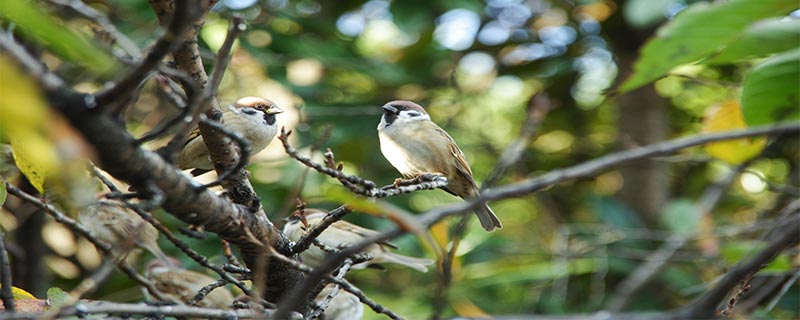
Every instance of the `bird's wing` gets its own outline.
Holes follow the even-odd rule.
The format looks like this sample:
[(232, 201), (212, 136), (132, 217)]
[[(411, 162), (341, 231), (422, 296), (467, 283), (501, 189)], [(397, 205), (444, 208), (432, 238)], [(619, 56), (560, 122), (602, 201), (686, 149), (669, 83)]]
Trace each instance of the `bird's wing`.
[[(340, 229), (354, 233), (364, 238), (375, 236), (382, 233), (376, 231), (359, 226), (345, 221), (340, 220), (334, 223)], [(380, 242), (380, 244), (396, 249), (399, 247), (391, 243), (383, 241), (385, 242)]]
[[(457, 174), (465, 178), (473, 185), (475, 184), (472, 172), (470, 167), (467, 161), (465, 156), (454, 140), (447, 132), (440, 128), (437, 128), (437, 132), (443, 137), (448, 144), (450, 152), (454, 159), (456, 171)], [(457, 196), (461, 196), (448, 189), (444, 189), (448, 192)]]

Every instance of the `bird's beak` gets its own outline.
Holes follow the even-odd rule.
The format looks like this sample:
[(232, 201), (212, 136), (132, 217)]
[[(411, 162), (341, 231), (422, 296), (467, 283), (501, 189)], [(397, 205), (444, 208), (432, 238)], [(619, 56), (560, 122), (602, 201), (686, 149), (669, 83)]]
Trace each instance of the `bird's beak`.
[(390, 113), (396, 114), (398, 113), (398, 109), (393, 106), (389, 104), (386, 104), (381, 107), (386, 111)]
[(266, 114), (270, 114), (270, 115), (282, 113), (285, 111), (276, 106), (271, 106), (266, 110)]

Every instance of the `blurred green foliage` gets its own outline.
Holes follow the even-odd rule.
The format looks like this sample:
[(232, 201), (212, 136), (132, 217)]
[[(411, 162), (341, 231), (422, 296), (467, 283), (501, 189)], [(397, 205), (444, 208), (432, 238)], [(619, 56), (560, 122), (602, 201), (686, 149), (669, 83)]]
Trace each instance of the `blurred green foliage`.
[[(641, 34), (653, 34), (653, 27), (672, 19), (678, 24), (660, 31), (674, 31), (677, 43), (652, 41), (638, 66), (655, 65), (628, 89), (654, 81), (657, 93), (671, 104), (668, 120), (672, 138), (699, 133), (707, 108), (738, 96), (748, 78), (773, 75), (770, 66), (787, 62), (779, 56), (760, 62), (765, 55), (794, 48), (770, 41), (771, 51), (753, 51), (761, 42), (747, 44), (749, 37), (777, 33), (780, 38), (796, 36), (795, 19), (790, 24), (759, 29), (752, 23), (764, 17), (783, 17), (787, 12), (737, 0), (713, 14), (715, 21), (680, 20), (719, 4), (677, 0), (649, 1), (518, 1), (512, 0), (408, 1), (224, 0), (213, 10), (200, 37), (205, 57), (211, 57), (225, 31), (226, 20), (234, 11), (246, 15), (248, 25), (221, 88), (222, 102), (247, 94), (275, 98), (288, 113), (281, 121), (294, 130), (293, 144), (319, 161), (325, 148), (331, 148), (346, 171), (386, 185), (399, 175), (380, 154), (376, 130), (383, 103), (396, 99), (416, 100), (460, 143), (479, 182), (491, 172), (503, 149), (518, 136), (532, 96), (546, 92), (558, 107), (549, 113), (535, 140), (499, 184), (516, 182), (604, 155), (624, 145), (626, 133), (617, 128), (618, 102), (605, 94), (618, 80), (618, 55), (634, 55), (642, 48), (624, 46), (630, 35), (623, 25), (634, 25)], [(669, 162), (669, 198), (660, 225), (648, 225), (639, 214), (616, 196), (625, 181), (616, 169), (591, 178), (563, 182), (535, 195), (491, 203), (506, 227), (489, 235), (472, 220), (460, 245), (446, 315), (591, 312), (605, 307), (617, 284), (641, 264), (642, 260), (674, 233), (690, 235), (690, 240), (630, 303), (629, 310), (663, 310), (684, 305), (738, 261), (748, 258), (765, 242), (761, 235), (789, 197), (776, 186), (798, 186), (798, 141), (776, 141), (738, 177), (707, 220), (698, 217), (696, 206), (705, 190), (734, 170), (729, 164), (711, 158), (700, 148), (687, 149), (676, 156), (657, 160)], [(285, 157), (277, 141), (249, 167), (256, 190), (272, 220), (280, 224), (301, 198), (313, 207), (334, 208), (342, 203), (342, 187), (334, 180), (320, 175)], [(439, 275), (391, 267), (387, 272), (355, 271), (347, 276), (373, 299), (411, 320), (429, 316)], [(158, 29), (152, 11), (144, 1), (112, 0), (89, 3), (109, 15), (115, 26), (143, 47), (153, 42)], [(103, 79), (87, 80), (85, 75), (69, 72), (69, 60), (90, 69), (107, 65), (104, 50), (60, 50), (57, 45), (43, 60), (68, 80), (86, 88), (100, 88)], [(133, 133), (145, 132), (172, 111), (147, 83), (127, 118)], [(438, 190), (393, 197), (386, 200), (413, 213), (460, 201)], [(142, 298), (129, 279), (117, 274), (93, 297), (123, 302)], [(50, 267), (69, 264), (79, 272), (55, 276), (49, 286), (70, 288), (92, 268), (80, 258), (52, 256)], [(799, 296), (796, 283), (772, 310), (756, 309), (765, 318), (799, 317)], [(413, 236), (396, 239), (402, 254), (435, 257), (437, 251)], [(725, 54), (736, 56), (682, 66), (710, 56), (719, 49), (707, 41), (733, 41), (732, 28), (746, 35)], [(769, 267), (769, 277), (781, 277), (798, 270), (797, 256), (785, 255)], [(192, 247), (222, 263), (218, 242), (212, 234), (207, 240), (186, 240)], [(346, 219), (377, 230), (388, 228), (392, 222), (356, 212)], [(720, 23), (720, 28), (688, 45), (680, 42), (711, 23)], [(183, 224), (161, 211), (157, 217), (174, 230)], [(39, 43), (83, 44), (74, 38), (40, 39)], [(189, 260), (162, 239), (164, 249), (190, 265)], [(779, 83), (780, 95), (798, 88), (795, 82)], [(64, 14), (70, 25), (85, 25), (83, 18)], [(773, 103), (760, 95), (744, 91), (758, 103)], [(686, 55), (671, 62), (665, 55), (677, 50)], [(796, 70), (776, 76), (800, 79)], [(757, 123), (786, 120), (782, 114)], [(36, 25), (23, 25), (32, 30), (50, 30)], [(752, 80), (769, 87), (775, 82)], [(367, 311), (367, 318), (382, 318)], [(11, 17), (6, 7), (0, 15)]]

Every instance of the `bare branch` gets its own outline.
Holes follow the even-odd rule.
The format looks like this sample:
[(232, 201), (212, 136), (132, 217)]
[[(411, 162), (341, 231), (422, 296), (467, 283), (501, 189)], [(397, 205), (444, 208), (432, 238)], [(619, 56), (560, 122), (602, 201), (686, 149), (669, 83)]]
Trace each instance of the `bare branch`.
[(117, 44), (125, 53), (127, 57), (135, 61), (141, 59), (142, 53), (138, 46), (129, 38), (117, 29), (115, 25), (111, 23), (106, 15), (87, 5), (82, 0), (47, 0), (50, 2), (57, 5), (68, 8), (81, 15), (96, 24), (102, 32), (108, 34), (111, 38), (112, 44)]
[(15, 304), (12, 289), (12, 283), (10, 263), (8, 254), (6, 247), (5, 235), (0, 229), (0, 286), (0, 299), (2, 299), (4, 310), (10, 312), (15, 312)]
[[(176, 237), (169, 229), (147, 212), (143, 210), (140, 206), (135, 205), (124, 199), (120, 200), (146, 221), (152, 225), (171, 242), (188, 256), (202, 266), (212, 270), (221, 276), (226, 281), (235, 285), (247, 295), (252, 295), (251, 290), (240, 281), (232, 276), (222, 268), (211, 263), (206, 256), (200, 254), (193, 250), (187, 244)], [(113, 192), (119, 192), (120, 190), (98, 170), (92, 165), (93, 174), (97, 177)]]
[(505, 173), (508, 169), (518, 161), (527, 147), (533, 140), (536, 135), (541, 124), (549, 112), (557, 107), (546, 94), (541, 93), (534, 96), (530, 99), (528, 109), (526, 120), (523, 124), (517, 138), (508, 145), (501, 155), (492, 171), (484, 181), (480, 189), (485, 189), (495, 184)]
[[(53, 217), (56, 221), (66, 225), (91, 242), (101, 251), (107, 255), (113, 256), (110, 245), (98, 239), (87, 229), (76, 221), (65, 215), (53, 206), (33, 196), (26, 193), (15, 186), (5, 182), (6, 189), (9, 193), (42, 209)], [(154, 285), (147, 279), (140, 274), (122, 259), (117, 262), (117, 267), (130, 278), (144, 287), (155, 297), (160, 300), (166, 300), (162, 293), (156, 289)]]
[[(673, 255), (690, 240), (696, 236), (696, 234), (672, 234), (663, 245), (649, 255), (644, 262), (632, 272), (622, 281), (617, 286), (614, 290), (614, 293), (608, 303), (608, 310), (614, 312), (618, 312), (625, 308), (635, 293), (639, 291), (646, 283), (662, 269)], [(699, 219), (711, 213), (736, 177), (747, 165), (743, 164), (730, 171), (726, 177), (707, 188), (701, 197), (695, 211)]]
[(244, 19), (240, 14), (236, 14), (230, 19), (227, 35), (218, 51), (213, 72), (208, 84), (205, 88), (205, 97), (211, 97), (215, 96), (217, 92), (225, 72), (229, 64), (232, 54), (232, 48), (235, 41), (239, 36), (243, 32), (247, 29), (244, 23)]
[[(272, 318), (273, 310), (265, 310), (259, 311), (244, 309), (246, 310), (225, 310), (210, 308), (204, 308), (181, 305), (154, 306), (143, 303), (118, 303), (102, 301), (80, 301), (78, 304), (64, 308), (57, 313), (55, 317), (61, 318), (90, 315), (113, 315), (124, 316), (133, 314), (158, 318), (165, 317), (212, 319), (257, 319)], [(0, 319), (39, 319), (45, 314), (39, 313), (0, 313)], [(301, 315), (297, 313), (292, 313), (285, 319), (302, 319)]]
[(128, 72), (118, 83), (111, 87), (96, 93), (96, 101), (98, 105), (108, 108), (114, 104), (114, 101), (119, 101), (140, 84), (156, 67), (162, 60), (164, 56), (174, 49), (180, 44), (179, 40), (189, 27), (191, 21), (195, 19), (200, 13), (190, 0), (175, 0), (175, 7), (170, 22), (161, 38), (154, 44), (151, 50), (144, 59), (133, 69)]
[(342, 164), (335, 164), (333, 153), (329, 148), (325, 153), (326, 165), (316, 163), (309, 158), (299, 155), (298, 151), (289, 143), (288, 138), (291, 133), (282, 128), (278, 138), (283, 144), (285, 150), (288, 155), (306, 166), (326, 175), (337, 179), (343, 185), (351, 191), (356, 194), (372, 198), (382, 198), (422, 190), (430, 190), (447, 186), (447, 180), (445, 177), (433, 174), (429, 174), (421, 175), (409, 180), (404, 180), (400, 179), (394, 184), (377, 188), (374, 182), (357, 176), (345, 174), (342, 170)]
[[(445, 207), (432, 209), (418, 217), (419, 224), (428, 227), (449, 216), (466, 213), (474, 207), (486, 201), (503, 199), (522, 196), (532, 193), (554, 184), (567, 180), (591, 175), (626, 162), (652, 156), (665, 154), (694, 146), (716, 141), (735, 139), (760, 135), (794, 133), (800, 131), (800, 123), (772, 126), (758, 127), (745, 130), (730, 131), (710, 134), (702, 134), (665, 142), (631, 150), (614, 153), (568, 168), (552, 171), (540, 177), (529, 179), (519, 183), (504, 186), (488, 190), (479, 197), (463, 203), (459, 203)], [(276, 312), (277, 316), (286, 316), (290, 310), (296, 309), (301, 302), (303, 294), (320, 282), (322, 278), (333, 270), (348, 257), (363, 250), (371, 244), (389, 240), (406, 233), (402, 228), (396, 227), (380, 234), (366, 238), (362, 241), (331, 255), (302, 282), (283, 297)]]
[[(720, 279), (716, 286), (697, 299), (690, 305), (683, 309), (682, 314), (689, 318), (709, 318), (717, 316), (717, 307), (726, 297), (733, 288), (743, 280), (755, 273), (777, 257), (782, 251), (800, 242), (800, 220), (794, 220), (794, 221), (780, 227), (777, 231), (781, 235), (749, 260), (741, 262), (733, 268)], [(793, 211), (793, 215), (800, 214), (800, 211)]]
[(308, 249), (315, 239), (326, 229), (335, 222), (341, 219), (352, 211), (346, 206), (341, 206), (330, 211), (319, 223), (313, 227), (306, 233), (295, 243), (292, 246), (291, 253), (294, 254), (302, 252)]

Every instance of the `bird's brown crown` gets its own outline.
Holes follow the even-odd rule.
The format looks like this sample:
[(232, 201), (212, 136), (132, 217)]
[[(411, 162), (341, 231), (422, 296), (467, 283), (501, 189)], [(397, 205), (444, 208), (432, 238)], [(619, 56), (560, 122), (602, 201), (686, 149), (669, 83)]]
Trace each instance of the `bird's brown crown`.
[(268, 99), (260, 97), (243, 97), (238, 100), (234, 103), (233, 107), (238, 109), (250, 107), (262, 111), (266, 114), (276, 114), (284, 111), (278, 107), (276, 103)]
[(398, 113), (405, 110), (411, 110), (420, 112), (420, 114), (427, 114), (424, 108), (420, 105), (414, 102), (402, 100), (397, 100), (386, 103), (383, 108), (389, 110), (385, 107), (390, 107), (396, 110), (395, 113)]

